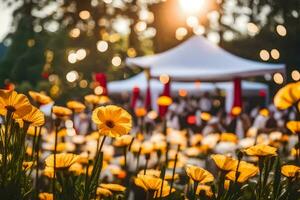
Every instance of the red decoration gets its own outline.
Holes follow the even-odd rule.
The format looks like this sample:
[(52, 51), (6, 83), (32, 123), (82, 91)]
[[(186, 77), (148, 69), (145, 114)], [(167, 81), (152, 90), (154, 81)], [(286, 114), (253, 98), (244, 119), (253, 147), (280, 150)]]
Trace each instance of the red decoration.
[(133, 109), (135, 109), (136, 103), (140, 95), (140, 91), (139, 87), (134, 87), (132, 92), (131, 107)]
[(187, 123), (191, 125), (197, 124), (196, 123), (196, 116), (195, 115), (191, 115), (187, 117)]
[[(170, 97), (170, 86), (171, 88), (170, 83), (170, 81), (168, 82), (165, 84), (164, 83), (164, 88), (163, 92), (161, 96), (166, 96)], [(165, 117), (166, 114), (168, 110), (168, 106), (159, 106), (159, 114), (161, 118)]]
[(144, 105), (146, 110), (148, 111), (152, 109), (151, 102), (151, 94), (150, 81), (148, 81), (147, 84), (146, 95)]
[(103, 95), (108, 95), (107, 86), (107, 82), (106, 75), (103, 73), (96, 73), (95, 75), (95, 79), (103, 89)]
[(240, 78), (236, 78), (233, 80), (234, 84), (234, 99), (232, 108), (235, 107), (242, 107), (242, 93), (241, 80)]

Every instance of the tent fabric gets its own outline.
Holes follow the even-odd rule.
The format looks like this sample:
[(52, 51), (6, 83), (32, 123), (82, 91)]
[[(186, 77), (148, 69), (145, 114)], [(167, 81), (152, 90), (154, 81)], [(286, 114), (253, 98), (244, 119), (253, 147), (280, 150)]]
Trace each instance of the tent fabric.
[[(233, 100), (234, 86), (233, 82), (204, 83), (186, 82), (177, 82), (172, 80), (170, 91), (172, 95), (177, 95), (179, 90), (184, 89), (190, 94), (198, 95), (204, 92), (212, 92), (218, 88), (226, 92), (226, 110), (229, 111), (231, 110), (233, 104)], [(108, 83), (108, 89), (110, 92), (110, 94), (125, 93), (132, 93), (132, 89), (135, 87), (139, 87), (141, 95), (145, 95), (147, 90), (147, 79), (144, 73), (140, 73), (126, 80), (114, 81)], [(264, 84), (255, 82), (242, 81), (242, 85), (243, 95), (248, 96), (259, 96), (260, 92), (268, 93), (268, 86)], [(158, 97), (163, 91), (164, 87), (162, 83), (155, 79), (149, 81), (151, 89), (151, 96), (152, 108), (157, 108), (156, 101)]]
[(181, 44), (165, 52), (159, 54), (134, 58), (126, 58), (126, 64), (130, 66), (137, 66), (143, 68), (150, 68), (151, 77), (156, 78), (163, 74), (168, 74), (173, 80), (178, 81), (227, 81), (232, 80), (235, 78), (242, 78), (265, 75), (266, 73), (285, 72), (285, 66), (282, 64), (275, 64), (253, 61), (239, 57), (228, 52), (211, 42), (202, 36), (194, 36)]

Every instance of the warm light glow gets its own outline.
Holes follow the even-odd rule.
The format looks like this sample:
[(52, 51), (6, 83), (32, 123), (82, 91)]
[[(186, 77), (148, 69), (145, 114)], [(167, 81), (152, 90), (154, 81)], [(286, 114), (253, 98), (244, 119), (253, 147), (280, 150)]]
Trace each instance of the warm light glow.
[(205, 27), (200, 25), (198, 26), (193, 28), (193, 30), (194, 34), (199, 35), (203, 35), (205, 32)]
[(178, 27), (180, 28), (177, 28), (175, 36), (177, 40), (181, 40), (184, 39), (184, 38), (188, 33), (187, 29), (183, 27)]
[(272, 49), (271, 52), (271, 57), (276, 60), (279, 59), (280, 55), (279, 51), (276, 49)]
[(115, 66), (120, 66), (122, 62), (121, 58), (118, 56), (114, 56), (112, 60), (112, 64)]
[(262, 51), (261, 49), (259, 56), (260, 54), (260, 58), (264, 61), (265, 61), (269, 60), (270, 56), (269, 52), (267, 50), (263, 49)]
[(76, 28), (72, 29), (69, 33), (70, 37), (75, 38), (79, 37), (80, 35), (80, 29), (79, 28)]
[(280, 73), (276, 73), (273, 75), (273, 79), (276, 84), (282, 84), (284, 80), (282, 74)]
[(292, 79), (295, 81), (299, 81), (300, 79), (300, 72), (297, 70), (293, 70), (291, 74)]
[(66, 77), (67, 81), (72, 83), (73, 82), (77, 80), (79, 76), (77, 71), (71, 71), (67, 73)]
[(251, 22), (247, 24), (247, 29), (249, 33), (249, 35), (253, 35), (252, 36), (257, 34), (259, 31), (259, 29), (256, 24), (255, 24)]
[(86, 57), (87, 53), (85, 49), (80, 49), (76, 51), (76, 56), (78, 60), (82, 60)]
[(128, 58), (129, 57), (136, 57), (137, 53), (135, 49), (133, 48), (129, 48), (127, 51)]
[(286, 28), (282, 25), (277, 25), (276, 28), (277, 33), (281, 36), (286, 36), (287, 32)]
[(147, 26), (146, 22), (142, 21), (139, 21), (135, 26), (135, 30), (138, 32), (142, 32), (142, 31), (146, 30)]
[(105, 41), (98, 41), (97, 44), (97, 49), (99, 52), (103, 52), (107, 51), (108, 47), (108, 43)]
[(163, 74), (159, 76), (161, 77), (159, 78), (161, 83), (163, 84), (167, 84), (168, 83), (170, 79), (168, 75), (167, 74)]
[(182, 9), (185, 13), (192, 14), (199, 14), (199, 12), (204, 5), (205, 1), (203, 0), (179, 0), (180, 5)]
[(79, 13), (79, 17), (84, 20), (86, 20), (90, 18), (90, 12), (86, 10), (84, 10)]
[(68, 58), (68, 62), (72, 64), (74, 64), (77, 60), (77, 54), (73, 52), (71, 53), (69, 53)]
[(189, 16), (186, 20), (187, 25), (190, 27), (194, 27), (198, 26), (199, 22), (197, 17), (195, 16)]
[(82, 80), (79, 82), (79, 86), (82, 88), (86, 88), (88, 86), (88, 82), (86, 80)]
[(103, 90), (104, 92), (103, 87), (99, 86), (98, 86), (94, 89), (94, 93), (97, 95), (99, 95), (103, 94)]
[(188, 93), (187, 90), (183, 89), (180, 89), (178, 92), (179, 96), (184, 97), (186, 97)]

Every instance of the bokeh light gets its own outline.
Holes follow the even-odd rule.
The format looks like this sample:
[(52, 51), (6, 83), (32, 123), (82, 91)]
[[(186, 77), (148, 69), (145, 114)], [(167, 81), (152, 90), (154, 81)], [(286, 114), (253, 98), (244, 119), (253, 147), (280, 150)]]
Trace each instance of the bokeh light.
[(183, 27), (178, 27), (180, 28), (177, 28), (175, 35), (176, 39), (179, 40), (183, 40), (184, 38), (188, 33), (187, 29)]
[(276, 28), (277, 33), (281, 36), (286, 36), (287, 35), (287, 31), (285, 27), (282, 25), (277, 25)]
[(203, 8), (205, 1), (203, 0), (179, 0), (180, 5), (183, 11), (188, 14), (198, 14), (201, 9)]
[(112, 64), (115, 66), (120, 66), (122, 62), (121, 58), (119, 57), (121, 56), (114, 56), (112, 59)]
[(86, 20), (90, 18), (90, 12), (86, 10), (84, 10), (79, 13), (79, 17), (84, 20)]
[(169, 75), (165, 74), (161, 74), (163, 75), (160, 75), (159, 79), (162, 84), (167, 84), (168, 83), (170, 79)]
[(82, 60), (86, 57), (87, 53), (85, 49), (80, 49), (76, 51), (76, 57), (78, 60)]
[(259, 29), (257, 25), (251, 22), (247, 24), (247, 29), (249, 33), (249, 35), (253, 35), (252, 36), (256, 35), (259, 31)]
[(300, 79), (300, 72), (297, 70), (293, 70), (291, 74), (292, 79), (295, 81), (299, 81)]
[(266, 61), (270, 59), (270, 55), (268, 51), (264, 49), (262, 49), (259, 54), (261, 59), (264, 61)]
[(273, 79), (276, 84), (282, 84), (284, 81), (284, 79), (281, 73), (276, 73), (273, 75)]
[(68, 62), (72, 64), (74, 64), (77, 60), (77, 54), (74, 52), (70, 52), (68, 56)]
[(104, 91), (103, 88), (104, 87), (98, 86), (96, 88), (95, 86), (94, 92), (96, 95), (100, 95), (103, 94)]
[(79, 28), (75, 28), (73, 29), (69, 32), (69, 36), (73, 38), (76, 38), (80, 36), (80, 29)]
[(271, 52), (271, 57), (276, 60), (280, 58), (280, 52), (276, 49), (272, 49)]
[(97, 44), (97, 49), (99, 52), (103, 52), (107, 51), (108, 47), (108, 43), (105, 41), (98, 41)]
[(71, 83), (76, 81), (79, 77), (79, 75), (77, 71), (73, 70), (73, 71), (68, 72), (66, 76), (67, 81)]
[(187, 25), (190, 27), (197, 27), (199, 23), (198, 18), (195, 16), (189, 16), (186, 20)]

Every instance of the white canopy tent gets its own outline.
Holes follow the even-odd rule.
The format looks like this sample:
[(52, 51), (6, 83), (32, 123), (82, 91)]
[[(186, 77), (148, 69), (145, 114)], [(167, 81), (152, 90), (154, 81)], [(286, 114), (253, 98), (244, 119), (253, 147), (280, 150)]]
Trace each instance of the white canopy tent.
[[(171, 91), (173, 95), (177, 95), (179, 90), (182, 89), (186, 90), (190, 94), (194, 94), (196, 95), (200, 93), (207, 92), (213, 92), (217, 88), (221, 89), (221, 90), (225, 91), (226, 95), (226, 110), (230, 111), (232, 105), (233, 99), (233, 83), (231, 82), (206, 83), (195, 84), (195, 82), (172, 82), (171, 87)], [(125, 80), (109, 82), (108, 85), (108, 90), (110, 94), (123, 93), (131, 93), (134, 87), (139, 87), (142, 94), (145, 94), (147, 86), (147, 81), (146, 77), (144, 73), (139, 74), (135, 76)], [(242, 87), (244, 96), (253, 96), (258, 95), (260, 91), (268, 93), (268, 86), (264, 84), (260, 83), (246, 81), (242, 81)], [(150, 88), (151, 86), (153, 108), (156, 108), (156, 103), (155, 105), (156, 100), (160, 94), (163, 90), (163, 85), (157, 79), (151, 79), (150, 82)]]
[(236, 78), (243, 78), (264, 75), (268, 73), (280, 72), (285, 73), (285, 66), (282, 64), (274, 64), (252, 61), (234, 55), (228, 52), (204, 38), (203, 36), (194, 36), (181, 44), (165, 52), (154, 55), (134, 58), (127, 58), (126, 61), (127, 65), (132, 66), (137, 66), (143, 68), (149, 68), (150, 70), (151, 77), (157, 78), (163, 74), (168, 74), (172, 80), (181, 81), (209, 81), (213, 82), (222, 81), (230, 81)]

